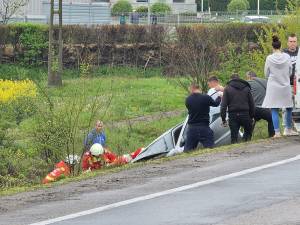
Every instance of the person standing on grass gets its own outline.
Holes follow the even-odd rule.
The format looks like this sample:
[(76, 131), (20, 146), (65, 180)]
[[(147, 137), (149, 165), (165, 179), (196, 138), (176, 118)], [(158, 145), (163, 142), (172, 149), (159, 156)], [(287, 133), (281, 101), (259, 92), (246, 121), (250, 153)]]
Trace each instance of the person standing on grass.
[(244, 129), (243, 141), (249, 141), (251, 140), (253, 128), (252, 127), (255, 109), (254, 104), (253, 98), (251, 94), (251, 88), (248, 82), (244, 80), (240, 79), (238, 74), (233, 74), (230, 80), (224, 90), (223, 95), (221, 107), (221, 116), (224, 126), (227, 126), (226, 113), (228, 108), (229, 125), (231, 133), (231, 143), (233, 144), (238, 142), (238, 136), (240, 128), (241, 127), (245, 128)]
[(84, 145), (85, 151), (89, 151), (91, 146), (94, 144), (98, 143), (99, 144), (105, 148), (106, 148), (106, 136), (103, 129), (104, 125), (102, 121), (98, 120), (97, 120), (95, 124), (95, 128), (88, 134), (84, 141)]
[(296, 65), (297, 57), (299, 49), (297, 42), (297, 38), (296, 34), (290, 34), (288, 38), (287, 46), (289, 46), (285, 49), (283, 49), (283, 52), (289, 55), (291, 60), (292, 66), (292, 72), (290, 78), (290, 84), (293, 85), (295, 75)]
[(274, 127), (275, 133), (274, 137), (276, 138), (281, 137), (280, 129), (279, 116), (279, 109), (283, 108), (287, 109), (286, 110), (285, 126), (283, 135), (287, 136), (291, 135), (295, 135), (298, 133), (292, 130), (292, 109), (293, 105), (292, 96), (292, 92), (290, 84), (290, 76), (292, 73), (292, 66), (289, 55), (285, 53), (281, 52), (281, 42), (277, 36), (273, 36), (272, 39), (273, 54), (269, 55), (266, 59), (264, 71), (267, 79), (267, 86), (266, 95), (262, 107), (267, 108), (271, 108), (273, 125)]
[[(267, 81), (266, 79), (258, 78), (255, 72), (251, 71), (250, 71), (246, 73), (247, 78), (247, 82), (250, 84), (251, 88), (251, 93), (254, 101), (255, 107), (255, 114), (254, 118), (255, 122), (260, 121), (262, 119), (268, 122), (268, 131), (269, 137), (273, 137), (275, 134), (272, 118), (272, 115), (270, 109), (264, 108), (262, 108), (262, 104), (266, 95)], [(255, 123), (253, 125), (253, 131), (254, 129)]]
[(197, 148), (199, 142), (206, 148), (213, 148), (214, 144), (214, 134), (209, 125), (209, 121), (210, 119), (209, 114), (210, 110), (210, 106), (216, 107), (220, 105), (221, 99), (220, 95), (216, 100), (206, 94), (201, 94), (201, 92), (198, 84), (192, 83), (189, 88), (190, 92), (190, 96), (187, 97), (185, 103), (186, 107), (188, 110), (189, 117), (188, 122), (187, 139), (184, 146), (184, 152), (190, 151)]
[(211, 96), (215, 101), (220, 94), (222, 95), (222, 93), (221, 93), (224, 88), (220, 85), (218, 78), (216, 76), (212, 76), (208, 78), (208, 87), (210, 88), (207, 93), (207, 95)]
[[(297, 41), (297, 37), (294, 33), (289, 35), (287, 44), (287, 48), (283, 49), (283, 52), (288, 54), (290, 57), (292, 65), (292, 72), (290, 78), (290, 84), (293, 88), (295, 76), (296, 66), (297, 57), (299, 49)], [(284, 109), (282, 109), (283, 111), (283, 119), (283, 126), (285, 126), (285, 125), (286, 115), (287, 117), (286, 110)]]

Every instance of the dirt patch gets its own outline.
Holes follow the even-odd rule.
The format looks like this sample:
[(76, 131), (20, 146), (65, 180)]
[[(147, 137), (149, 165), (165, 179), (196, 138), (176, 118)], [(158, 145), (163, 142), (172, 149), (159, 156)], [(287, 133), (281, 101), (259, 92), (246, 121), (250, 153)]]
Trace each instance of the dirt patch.
[(208, 167), (229, 159), (240, 158), (241, 160), (250, 156), (260, 154), (293, 145), (299, 145), (299, 137), (293, 137), (276, 140), (266, 140), (259, 143), (254, 143), (241, 146), (237, 148), (216, 153), (211, 153), (195, 156), (191, 156), (163, 162), (154, 161), (143, 164), (138, 167), (114, 173), (104, 175), (80, 181), (70, 183), (59, 186), (51, 187), (28, 192), (20, 193), (15, 195), (0, 197), (0, 212), (6, 212), (15, 210), (44, 202), (58, 201), (72, 199), (76, 199), (80, 194), (96, 192), (108, 190), (112, 191), (146, 183), (153, 180), (190, 170), (196, 167)]

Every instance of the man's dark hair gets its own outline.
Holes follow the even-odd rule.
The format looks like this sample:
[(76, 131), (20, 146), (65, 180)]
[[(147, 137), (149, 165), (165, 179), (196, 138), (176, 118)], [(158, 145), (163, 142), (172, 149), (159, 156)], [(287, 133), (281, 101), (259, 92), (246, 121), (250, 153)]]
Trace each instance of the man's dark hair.
[(208, 78), (208, 82), (215, 81), (219, 82), (217, 81), (219, 81), (217, 77), (216, 76), (212, 76)]
[(291, 33), (288, 37), (295, 38), (293, 37), (297, 37), (295, 33)]
[(240, 79), (240, 77), (238, 73), (233, 73), (230, 78), (233, 79)]
[(256, 73), (252, 71), (249, 71), (245, 74), (248, 76), (252, 78), (257, 77), (257, 74)]

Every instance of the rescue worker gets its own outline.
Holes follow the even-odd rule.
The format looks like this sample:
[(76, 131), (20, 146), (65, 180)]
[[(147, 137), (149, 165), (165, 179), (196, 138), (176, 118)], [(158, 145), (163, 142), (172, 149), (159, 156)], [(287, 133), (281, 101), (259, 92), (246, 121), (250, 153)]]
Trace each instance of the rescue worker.
[(125, 164), (128, 163), (136, 157), (142, 150), (142, 148), (137, 149), (136, 151), (130, 154), (125, 154), (121, 156), (119, 156), (114, 153), (106, 148), (105, 148), (100, 144), (97, 143), (92, 145), (89, 151), (84, 154), (82, 161), (82, 170), (85, 171), (90, 171), (100, 169), (104, 166), (108, 166)]
[(104, 127), (103, 121), (97, 120), (95, 126), (95, 127), (87, 136), (84, 141), (84, 147), (85, 151), (88, 151), (93, 144), (97, 143), (101, 145), (105, 148), (106, 148), (106, 136), (103, 129)]
[(212, 148), (214, 145), (214, 136), (213, 132), (209, 126), (209, 121), (210, 119), (209, 114), (210, 110), (210, 106), (216, 107), (220, 104), (221, 100), (220, 96), (215, 100), (211, 97), (206, 94), (201, 94), (198, 84), (192, 83), (190, 86), (190, 96), (187, 97), (185, 103), (188, 110), (189, 117), (188, 122), (187, 138), (184, 147), (184, 152), (189, 151), (197, 148), (199, 142), (206, 148)]
[(74, 165), (79, 162), (79, 157), (76, 155), (70, 155), (65, 158), (67, 159), (61, 161), (55, 165), (55, 169), (51, 172), (43, 179), (42, 183), (45, 184), (56, 181), (65, 177), (69, 176), (71, 173), (72, 169), (74, 169)]

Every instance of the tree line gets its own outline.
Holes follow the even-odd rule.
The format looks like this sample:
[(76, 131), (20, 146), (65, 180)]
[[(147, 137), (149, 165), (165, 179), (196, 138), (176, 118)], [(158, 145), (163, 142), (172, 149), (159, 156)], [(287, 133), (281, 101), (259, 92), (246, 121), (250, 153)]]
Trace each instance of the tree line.
[[(284, 10), (286, 7), (288, 3), (288, 1), (286, 0), (260, 0), (260, 9), (263, 10)], [(210, 6), (211, 11), (227, 11), (227, 6), (230, 2), (232, 0), (204, 0), (204, 10), (208, 10), (208, 6)], [(257, 8), (257, 0), (248, 0), (250, 6), (250, 10), (256, 10)], [(202, 10), (201, 9), (201, 0), (196, 0), (198, 11)]]

